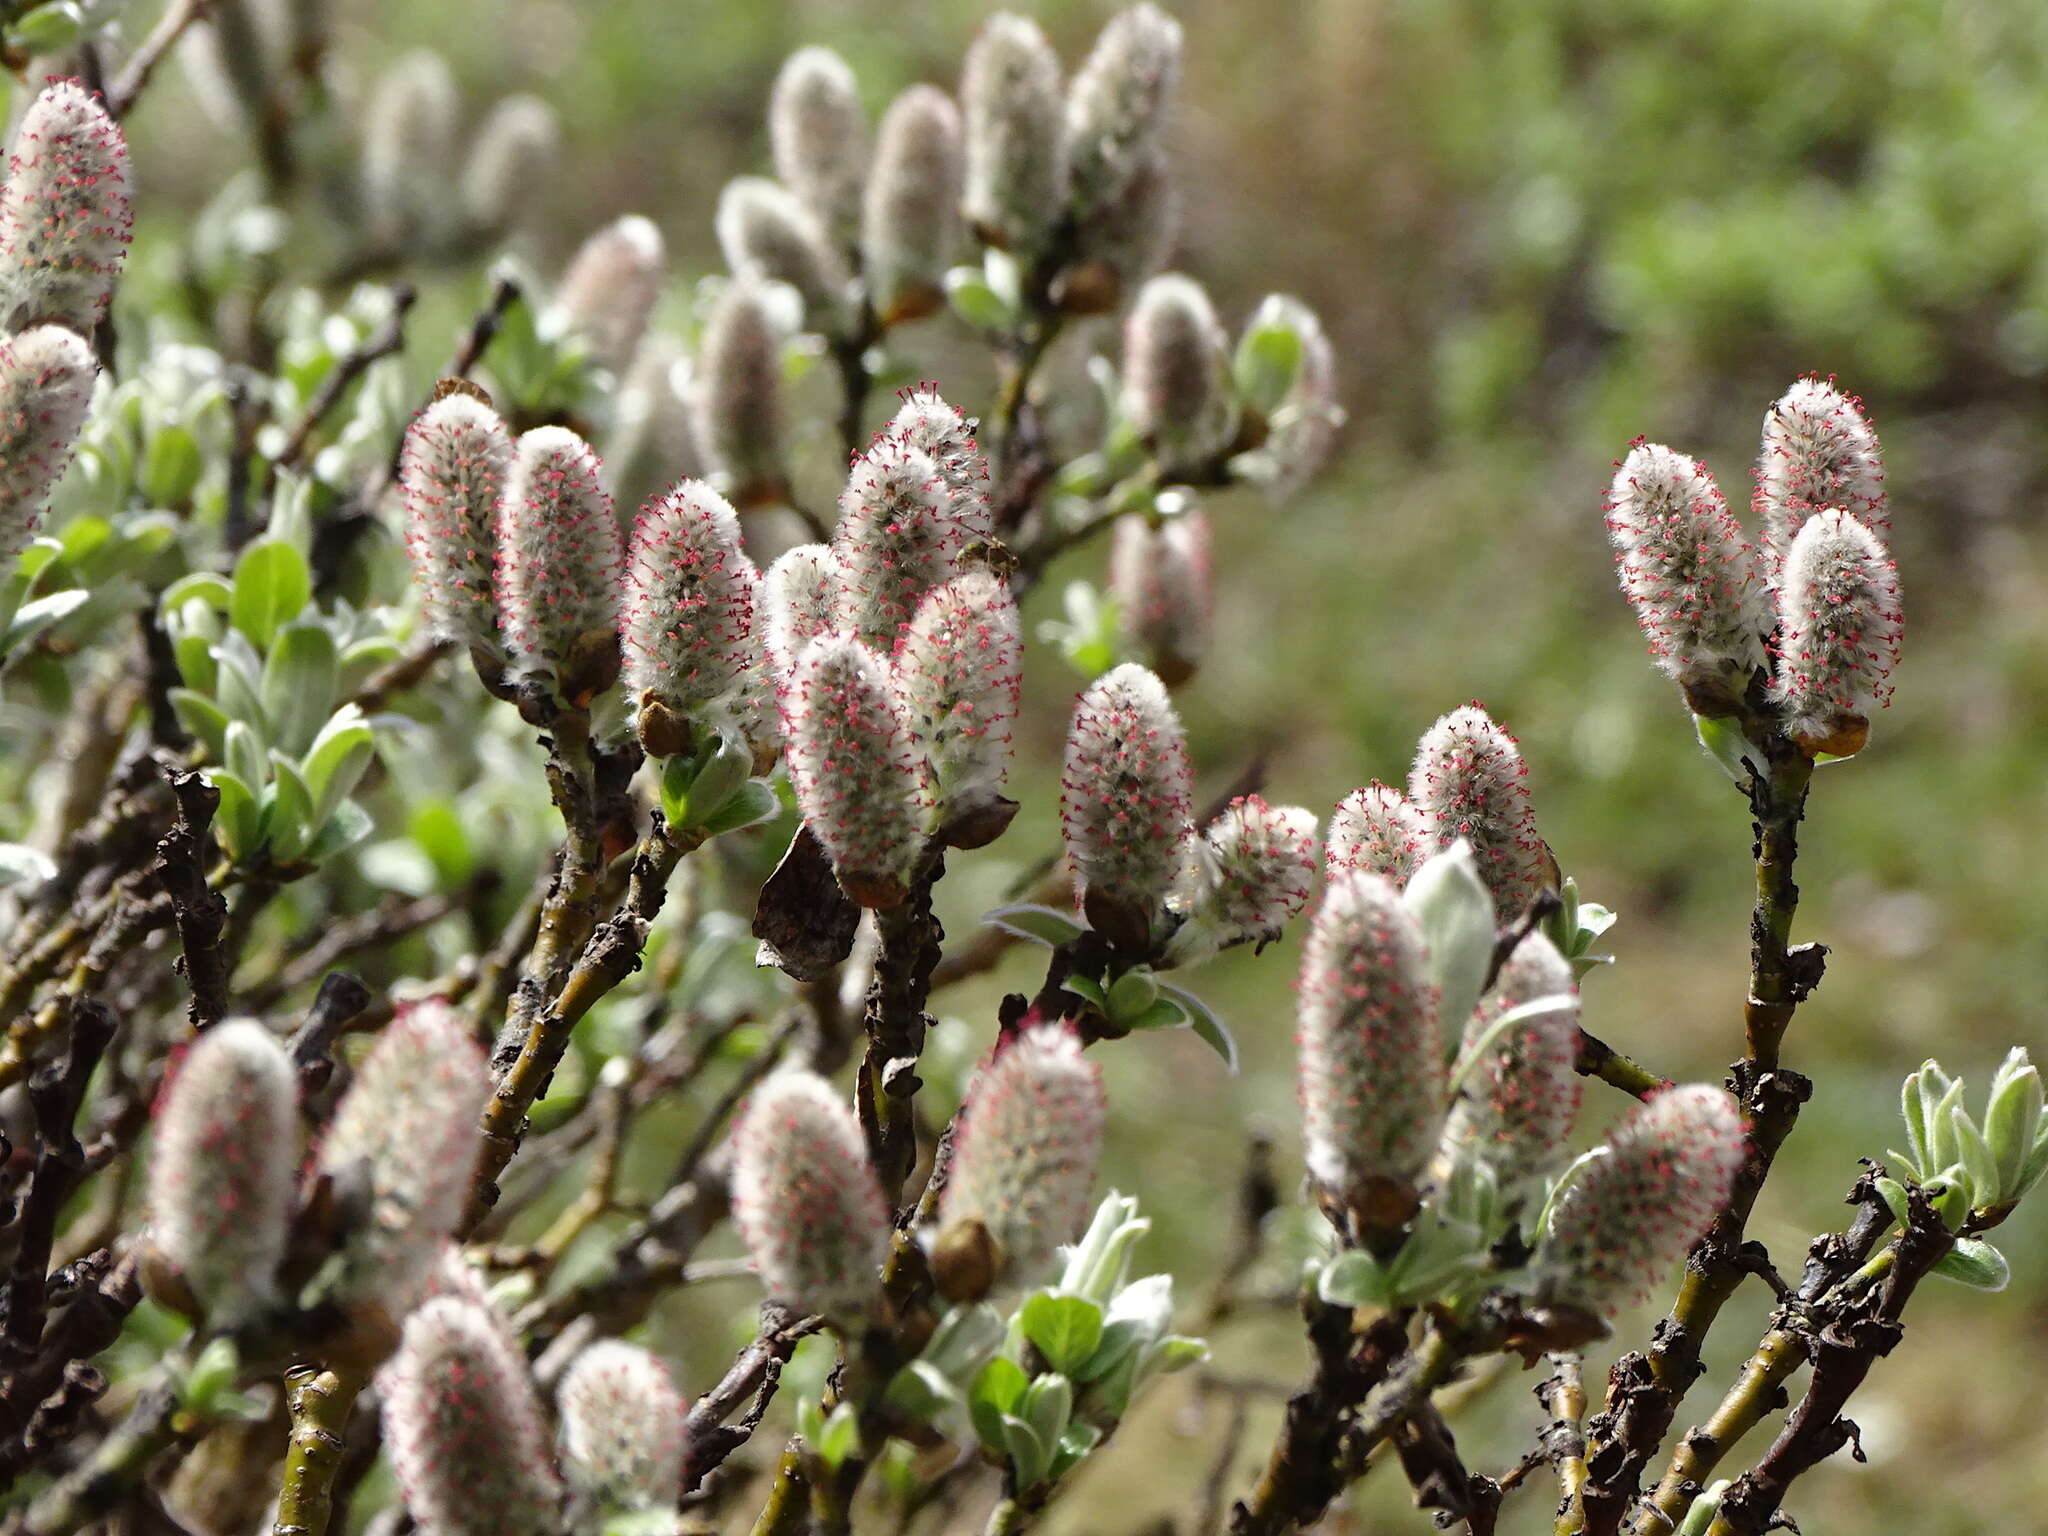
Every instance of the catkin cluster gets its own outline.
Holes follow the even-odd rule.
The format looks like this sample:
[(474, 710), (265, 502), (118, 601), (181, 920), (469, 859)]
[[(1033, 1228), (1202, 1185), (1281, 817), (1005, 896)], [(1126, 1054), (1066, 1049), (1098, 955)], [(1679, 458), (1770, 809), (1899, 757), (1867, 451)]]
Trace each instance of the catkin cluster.
[(1695, 714), (1723, 717), (1741, 712), (1756, 681), (1789, 735), (1811, 754), (1851, 754), (1864, 745), (1870, 715), (1889, 703), (1903, 622), (1896, 569), (1884, 544), (1886, 496), (1879, 443), (1859, 403), (1826, 380), (1799, 380), (1766, 414), (1752, 505), (1762, 531), (1762, 551), (1750, 544), (1705, 467), (1661, 445), (1638, 443), (1619, 464), (1605, 504), (1623, 592), (1634, 606), (1657, 665), (1681, 685)]

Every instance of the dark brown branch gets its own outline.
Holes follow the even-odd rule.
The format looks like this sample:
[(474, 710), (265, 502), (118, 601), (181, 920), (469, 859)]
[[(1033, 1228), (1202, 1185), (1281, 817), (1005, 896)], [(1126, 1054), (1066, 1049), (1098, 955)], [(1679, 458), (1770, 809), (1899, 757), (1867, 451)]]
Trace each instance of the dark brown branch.
[(208, 872), (214, 853), (211, 825), (220, 800), (219, 792), (197, 771), (170, 772), (166, 777), (178, 806), (172, 829), (157, 844), (156, 880), (169, 899), (183, 952), (176, 968), (186, 977), (190, 993), (187, 1015), (194, 1030), (203, 1030), (226, 1016), (229, 969), (223, 945), (228, 923), (227, 898), (209, 885)]
[[(701, 1486), (705, 1478), (751, 1438), (776, 1391), (781, 1370), (802, 1340), (823, 1328), (823, 1318), (798, 1316), (790, 1309), (773, 1301), (762, 1304), (760, 1328), (755, 1339), (742, 1349), (718, 1384), (693, 1403), (687, 1418), (682, 1486), (686, 1495)], [(751, 1397), (755, 1402), (739, 1423), (727, 1428), (726, 1421)]]
[(5, 1320), (0, 1347), (9, 1370), (35, 1359), (42, 1346), (49, 1294), (48, 1265), (61, 1211), (83, 1176), (85, 1159), (74, 1126), (93, 1073), (116, 1032), (117, 1022), (111, 1011), (95, 1001), (80, 999), (68, 1003), (69, 1043), (64, 1055), (35, 1073), (27, 1087), (38, 1140), (36, 1162), (16, 1221), (15, 1250), (5, 1295)]
[(1861, 1457), (1856, 1424), (1841, 1415), (1878, 1360), (1889, 1354), (1903, 1336), (1901, 1314), (1921, 1280), (1953, 1247), (1955, 1238), (1919, 1188), (1909, 1190), (1908, 1224), (1895, 1241), (1892, 1266), (1879, 1285), (1847, 1298), (1815, 1335), (1810, 1345), (1813, 1373), (1806, 1392), (1766, 1455), (1725, 1492), (1711, 1536), (1760, 1536), (1771, 1524), (1795, 1479), (1848, 1445)]
[(863, 1022), (868, 1045), (858, 1084), (857, 1102), (874, 1166), (892, 1206), (897, 1203), (917, 1157), (913, 1099), (922, 1084), (915, 1071), (930, 1021), (925, 1009), (944, 934), (932, 906), (932, 889), (945, 870), (941, 854), (913, 881), (909, 894), (898, 906), (875, 913), (879, 941)]

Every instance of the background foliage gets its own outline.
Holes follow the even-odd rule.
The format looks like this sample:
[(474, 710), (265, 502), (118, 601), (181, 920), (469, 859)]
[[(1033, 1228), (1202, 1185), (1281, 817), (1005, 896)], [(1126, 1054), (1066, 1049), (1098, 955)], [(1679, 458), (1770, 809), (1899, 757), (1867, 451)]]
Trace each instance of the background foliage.
[[(1820, 1087), (1797, 1137), (1824, 1180), (1776, 1186), (1755, 1232), (1775, 1249), (1828, 1222), (1850, 1158), (1882, 1150), (1898, 1076), (1928, 1054), (1981, 1075), (2010, 1039), (2041, 1049), (2048, 899), (2048, 541), (2039, 525), (2047, 461), (2048, 13), (2030, 0), (1599, 0), (1185, 0), (1190, 62), (1178, 132), (1188, 192), (1178, 265), (1203, 276), (1231, 316), (1271, 288), (1302, 293), (1333, 332), (1352, 418), (1342, 462), (1281, 514), (1216, 501), (1220, 608), (1213, 659), (1179, 696), (1208, 789), (1263, 752), (1285, 798), (1323, 807), (1368, 777), (1398, 779), (1417, 732), (1452, 704), (1477, 696), (1521, 737), (1546, 834), (1588, 895), (1622, 910), (1614, 968), (1587, 983), (1588, 1028), (1681, 1078), (1714, 1076), (1734, 1052), (1747, 910), (1743, 808), (1696, 750), (1673, 692), (1650, 670), (1612, 580), (1596, 510), (1610, 461), (1637, 432), (1700, 454), (1734, 492), (1765, 405), (1797, 371), (1832, 373), (1867, 402), (1886, 444), (1909, 637), (1898, 702), (1855, 767), (1829, 771), (1806, 842), (1804, 934), (1833, 944), (1837, 961), (1788, 1048)], [(623, 211), (652, 216), (685, 276), (717, 267), (708, 216), (723, 181), (766, 162), (759, 112), (776, 65), (799, 42), (827, 42), (851, 59), (875, 111), (906, 82), (949, 77), (984, 8), (936, 0), (748, 4), (508, 0), (478, 11), (366, 0), (341, 4), (337, 53), (366, 75), (412, 44), (445, 51), (473, 106), (514, 88), (544, 95), (564, 117), (566, 172), (533, 189), (536, 264), (551, 272), (589, 228)], [(2048, 1350), (2048, 1292), (2028, 1278), (1996, 1299), (1930, 1288), (1906, 1346), (1858, 1402), (1874, 1473), (1838, 1458), (1799, 1498), (1833, 1528), (1965, 1533), (2024, 1528), (2048, 1494), (2034, 1407)], [(1246, 1126), (1274, 1132), (1283, 1182), (1296, 1178), (1288, 954), (1237, 954), (1204, 979), (1246, 1051), (1236, 1080), (1186, 1036), (1105, 1055), (1114, 1109), (1105, 1178), (1137, 1193), (1158, 1225), (1152, 1259), (1198, 1290), (1216, 1268)], [(1100, 1465), (1060, 1515), (1089, 1529), (1140, 1529), (1205, 1475), (1227, 1408), (1184, 1377), (1157, 1393), (1125, 1435), (1155, 1442)], [(144, 219), (136, 250), (213, 199), (232, 140), (170, 79), (130, 124)], [(1019, 782), (1042, 786), (1075, 680), (1041, 647), (1028, 668)], [(1213, 1329), (1221, 1369), (1292, 1382), (1299, 1327), (1285, 1308)], [(412, 329), (423, 375), (480, 291), (473, 269), (432, 279)], [(709, 1367), (742, 1309), (698, 1296), (668, 1319), (674, 1354)], [(1514, 1380), (1494, 1392), (1475, 1464), (1515, 1450), (1539, 1413)], [(1062, 1), (1028, 8), (1073, 59), (1110, 8)], [(1036, 793), (997, 854), (1019, 862), (1054, 839), (1049, 795)], [(949, 885), (948, 927), (964, 934), (1001, 876)], [(2042, 1274), (2048, 1241), (2031, 1221), (2006, 1234), (2017, 1273)], [(1032, 961), (946, 1003), (976, 1021)], [(430, 812), (420, 842), (386, 857), (461, 859)], [(0, 733), (44, 731), (53, 719), (19, 700)], [(177, 275), (140, 258), (124, 303)], [(545, 803), (505, 813), (539, 850)], [(1732, 1351), (1763, 1304), (1746, 1293), (1721, 1351)], [(1368, 1483), (1365, 1505), (1402, 1496), (1389, 1478)]]

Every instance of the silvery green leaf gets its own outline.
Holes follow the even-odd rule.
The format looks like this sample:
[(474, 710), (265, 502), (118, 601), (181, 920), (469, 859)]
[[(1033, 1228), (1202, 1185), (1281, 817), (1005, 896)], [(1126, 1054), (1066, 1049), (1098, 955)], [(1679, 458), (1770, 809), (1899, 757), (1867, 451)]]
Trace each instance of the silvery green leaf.
[(1184, 1012), (1193, 1031), (1219, 1055), (1230, 1073), (1235, 1074), (1239, 1066), (1239, 1055), (1234, 1037), (1213, 1009), (1199, 997), (1178, 985), (1161, 984), (1162, 1000), (1171, 1001)]
[(1102, 1340), (1104, 1321), (1103, 1310), (1085, 1297), (1042, 1291), (1033, 1294), (1025, 1303), (1019, 1315), (1024, 1335), (1056, 1372), (1071, 1378), (1085, 1366)]
[(230, 617), (235, 627), (257, 647), (267, 648), (278, 629), (303, 611), (311, 595), (311, 577), (303, 556), (289, 544), (274, 538), (265, 538), (248, 545), (236, 563)]
[(1030, 1384), (1018, 1403), (1019, 1413), (1031, 1427), (1038, 1442), (1045, 1447), (1056, 1446), (1071, 1417), (1073, 1402), (1073, 1387), (1069, 1377), (1058, 1373), (1039, 1374)]
[(1984, 1136), (1998, 1165), (2001, 1197), (2015, 1200), (2026, 1192), (2025, 1168), (2041, 1125), (2044, 1106), (2043, 1085), (2025, 1050), (2017, 1047), (2007, 1057), (1992, 1081), (1985, 1114)]
[(174, 688), (167, 691), (173, 712), (182, 727), (201, 742), (211, 760), (217, 763), (224, 763), (226, 737), (231, 723), (225, 713), (210, 699), (190, 689)]
[(260, 700), (276, 746), (292, 755), (306, 751), (329, 717), (335, 694), (339, 665), (339, 654), (333, 636), (323, 624), (296, 620), (281, 627), (273, 639), (261, 679)]
[(1981, 1239), (1958, 1238), (1953, 1247), (1933, 1268), (1931, 1273), (1956, 1281), (1971, 1288), (1991, 1292), (2002, 1291), (2010, 1281), (2010, 1266), (1999, 1249)]
[(1050, 1451), (1038, 1438), (1030, 1424), (1015, 1415), (1005, 1413), (1000, 1418), (1001, 1443), (1011, 1463), (1016, 1483), (1020, 1489), (1031, 1488), (1041, 1482), (1050, 1468)]
[(1479, 1000), (1492, 959), (1497, 937), (1493, 901), (1479, 875), (1470, 844), (1460, 838), (1449, 848), (1429, 858), (1410, 879), (1403, 900), (1418, 919), (1427, 946), (1430, 971), (1439, 993), (1440, 1016), (1448, 1034), (1459, 1031)]
[(1324, 1265), (1317, 1279), (1317, 1290), (1320, 1298), (1331, 1305), (1354, 1307), (1387, 1305), (1393, 1296), (1392, 1277), (1387, 1269), (1365, 1251), (1353, 1249), (1344, 1251)]
[(982, 921), (986, 924), (1048, 948), (1073, 940), (1085, 931), (1083, 925), (1071, 915), (1046, 906), (1031, 904), (1015, 904), (996, 908), (985, 914)]
[(1950, 1116), (1962, 1163), (1971, 1186), (1971, 1204), (1980, 1206), (1992, 1203), (2000, 1197), (2000, 1182), (1997, 1162), (1986, 1140), (1961, 1105), (1951, 1107)]
[(1736, 722), (1728, 718), (1694, 716), (1694, 722), (1699, 742), (1738, 786), (1745, 783), (1751, 775), (1744, 759), (1758, 756), (1755, 748), (1747, 741)]
[(48, 855), (28, 845), (16, 843), (0, 843), (0, 889), (23, 884), (32, 888), (55, 874), (55, 865)]

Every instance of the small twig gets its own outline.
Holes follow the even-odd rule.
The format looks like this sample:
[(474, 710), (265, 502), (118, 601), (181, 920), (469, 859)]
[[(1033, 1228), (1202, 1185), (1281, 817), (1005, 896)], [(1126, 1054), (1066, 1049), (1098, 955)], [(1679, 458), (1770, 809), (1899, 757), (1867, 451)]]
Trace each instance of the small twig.
[(221, 794), (198, 771), (171, 772), (166, 776), (178, 807), (172, 829), (157, 844), (156, 879), (169, 899), (183, 953), (176, 967), (185, 975), (190, 992), (187, 1015), (194, 1030), (203, 1030), (226, 1016), (229, 972), (224, 944), (228, 923), (228, 902), (209, 882), (207, 872), (214, 855), (211, 827)]
[(189, 27), (207, 15), (211, 0), (172, 0), (158, 22), (129, 59), (106, 93), (106, 105), (109, 115), (118, 120), (126, 118), (149, 83), (157, 67), (175, 46)]
[(405, 320), (418, 295), (410, 283), (400, 281), (390, 288), (390, 311), (380, 328), (335, 363), (306, 405), (280, 453), (270, 463), (266, 481), (266, 500), (274, 493), (280, 472), (296, 468), (304, 457), (313, 436), (350, 387), (378, 360), (396, 353), (403, 347)]
[[(686, 1418), (682, 1487), (686, 1494), (700, 1486), (705, 1478), (751, 1437), (775, 1392), (782, 1367), (802, 1340), (825, 1326), (821, 1317), (799, 1317), (787, 1307), (771, 1301), (762, 1305), (758, 1336), (741, 1350), (720, 1381), (693, 1404)], [(755, 1405), (738, 1425), (728, 1428), (725, 1422), (752, 1396)]]

